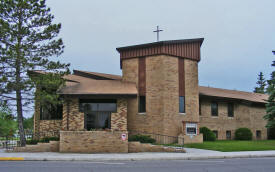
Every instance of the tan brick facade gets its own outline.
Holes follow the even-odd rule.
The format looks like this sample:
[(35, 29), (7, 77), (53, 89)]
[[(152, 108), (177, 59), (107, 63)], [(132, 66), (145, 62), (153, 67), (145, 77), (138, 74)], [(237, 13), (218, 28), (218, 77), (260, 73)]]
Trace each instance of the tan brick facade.
[[(146, 113), (138, 113), (138, 98), (128, 100), (128, 130), (133, 131), (139, 131), (143, 132), (163, 134), (171, 136), (178, 136), (182, 131), (182, 121), (188, 121), (199, 122), (198, 105), (198, 81), (197, 62), (191, 60), (185, 59), (185, 76), (186, 108), (186, 114), (179, 114), (179, 90), (178, 67), (178, 58), (164, 55), (160, 55), (158, 56), (154, 56), (146, 57)], [(138, 85), (138, 61), (135, 59), (128, 59), (123, 61), (123, 80), (134, 82)]]
[(114, 130), (123, 131), (127, 131), (127, 101), (124, 97), (123, 99), (118, 99), (117, 102), (117, 113), (112, 113), (111, 116), (111, 129)]
[(211, 116), (211, 98), (204, 98), (200, 100), (201, 106), (200, 125), (208, 127), (209, 129), (218, 131), (218, 139), (223, 140), (227, 139), (226, 136), (226, 131), (231, 131), (232, 140), (234, 137), (234, 133), (236, 129), (244, 127), (251, 129), (253, 135), (253, 139), (257, 139), (256, 136), (256, 132), (257, 130), (261, 131), (261, 139), (267, 139), (267, 129), (265, 128), (266, 122), (263, 118), (265, 114), (265, 105), (260, 105), (256, 106), (249, 103), (242, 102), (238, 101), (234, 101), (234, 117), (228, 117), (227, 106), (227, 101), (214, 101), (218, 102), (218, 116)]
[[(201, 142), (202, 135), (195, 136), (198, 132), (191, 136), (187, 135), (184, 127), (187, 123), (190, 127), (185, 129), (191, 134), (194, 130), (194, 126), (199, 127), (205, 126), (218, 132), (218, 139), (226, 139), (226, 131), (231, 131), (232, 139), (236, 129), (242, 127), (246, 127), (251, 129), (253, 133), (253, 138), (256, 139), (256, 131), (260, 131), (261, 139), (266, 139), (267, 134), (265, 127), (266, 121), (262, 118), (265, 113), (264, 102), (260, 101), (261, 105), (256, 105), (248, 102), (257, 102), (254, 98), (250, 99), (233, 98), (235, 113), (233, 118), (227, 116), (227, 104), (226, 99), (219, 95), (219, 115), (216, 117), (211, 116), (211, 95), (204, 96), (201, 100), (201, 117), (199, 114), (199, 95), (204, 95), (206, 94), (199, 94), (198, 75), (198, 63), (200, 59), (200, 49), (203, 39), (196, 39), (192, 40), (180, 40), (176, 41), (160, 42), (138, 46), (123, 47), (117, 49), (121, 54), (122, 82), (119, 76), (111, 76), (108, 74), (91, 73), (78, 71), (78, 75), (71, 77), (80, 79), (75, 83), (71, 83), (68, 87), (69, 93), (64, 93), (63, 116), (62, 120), (40, 120), (39, 104), (35, 104), (34, 129), (37, 134), (43, 131), (62, 131), (60, 145), (61, 152), (128, 152), (128, 142), (121, 140), (121, 133), (144, 133), (161, 135), (177, 137), (180, 136), (188, 142)], [(75, 95), (75, 89), (78, 89), (85, 98), (89, 98), (89, 96), (108, 97), (113, 100), (115, 95), (117, 102), (117, 112), (111, 113), (111, 129), (107, 131), (85, 131), (85, 114), (79, 110), (79, 96), (65, 96), (68, 95)], [(114, 92), (111, 90), (101, 89), (102, 82), (97, 80), (103, 80), (109, 80), (108, 89), (114, 89), (114, 83), (119, 85), (118, 88), (124, 91), (128, 89), (128, 92)], [(139, 113), (139, 96), (146, 96), (146, 113)], [(179, 113), (179, 97), (184, 98), (185, 113)], [(157, 139), (157, 142), (164, 143), (171, 143), (163, 139)], [(94, 84), (97, 83), (98, 87), (89, 87)], [(131, 85), (131, 89), (127, 87), (127, 83)], [(247, 102), (240, 100), (248, 100)]]
[[(61, 130), (77, 131), (81, 131), (85, 130), (84, 127), (84, 113), (79, 111), (79, 99), (77, 98), (66, 98), (64, 103), (63, 106), (63, 116), (62, 120), (39, 120), (40, 113), (39, 108), (37, 108), (34, 119), (34, 125), (35, 131), (39, 133), (44, 132), (53, 132)], [(111, 118), (111, 129), (113, 130), (126, 131), (127, 129), (127, 99), (125, 98), (120, 98), (118, 99), (117, 100), (117, 113), (112, 113)]]
[(49, 136), (51, 137), (52, 136), (58, 137), (59, 133), (60, 129), (61, 131), (62, 120), (40, 120), (40, 106), (38, 102), (36, 102), (35, 105), (34, 123), (34, 135), (36, 139), (38, 139), (42, 137)]
[(77, 98), (66, 98), (63, 105), (63, 111), (62, 126), (62, 130), (77, 131), (85, 130), (84, 129), (84, 113), (79, 111), (79, 99)]

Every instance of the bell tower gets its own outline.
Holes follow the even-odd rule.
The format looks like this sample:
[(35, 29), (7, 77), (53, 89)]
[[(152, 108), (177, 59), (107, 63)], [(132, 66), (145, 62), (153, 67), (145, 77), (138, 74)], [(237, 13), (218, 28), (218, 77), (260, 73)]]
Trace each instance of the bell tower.
[[(134, 82), (138, 89), (138, 98), (133, 98), (128, 100), (128, 129), (130, 133), (136, 131), (146, 133), (160, 134), (169, 136), (190, 135), (192, 137), (198, 134), (199, 118), (199, 102), (198, 79), (198, 63), (200, 60), (200, 48), (203, 42), (204, 38), (192, 39), (176, 40), (155, 42), (151, 43), (117, 48), (117, 50), (120, 54), (120, 63), (123, 75), (122, 80), (126, 82)], [(158, 142), (166, 143), (175, 141), (166, 141), (161, 138)]]

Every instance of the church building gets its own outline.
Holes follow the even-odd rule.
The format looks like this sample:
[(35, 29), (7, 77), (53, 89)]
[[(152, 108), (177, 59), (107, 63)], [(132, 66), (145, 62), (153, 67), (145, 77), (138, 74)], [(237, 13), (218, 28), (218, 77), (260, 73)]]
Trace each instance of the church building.
[[(163, 136), (155, 139), (160, 143), (175, 143), (182, 144), (203, 142), (203, 136), (199, 132), (200, 127), (207, 127), (213, 131), (219, 140), (234, 139), (234, 133), (236, 129), (244, 127), (251, 129), (254, 139), (267, 139), (266, 121), (262, 118), (265, 114), (265, 106), (268, 96), (264, 94), (199, 86), (198, 77), (198, 64), (201, 59), (200, 49), (203, 43), (204, 38), (164, 41), (117, 48), (120, 55), (120, 67), (122, 71), (122, 76), (79, 70), (74, 70), (72, 74), (65, 76), (66, 84), (56, 92), (64, 98), (64, 105), (54, 112), (49, 110), (41, 109), (39, 103), (35, 104), (34, 129), (36, 133), (50, 132), (57, 133), (60, 138), (60, 152), (128, 152), (128, 137), (138, 133), (142, 134)], [(39, 70), (32, 73), (41, 74)]]

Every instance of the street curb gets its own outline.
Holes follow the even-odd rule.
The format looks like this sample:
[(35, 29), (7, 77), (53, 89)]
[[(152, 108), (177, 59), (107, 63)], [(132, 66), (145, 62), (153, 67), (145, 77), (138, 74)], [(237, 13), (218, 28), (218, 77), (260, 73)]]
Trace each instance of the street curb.
[(24, 161), (24, 158), (22, 157), (0, 157), (0, 161)]
[(99, 158), (79, 157), (67, 157), (69, 158), (61, 157), (26, 157), (22, 159), (25, 161), (132, 161), (151, 160), (197, 160), (216, 159), (221, 159), (240, 158), (251, 158), (270, 157), (275, 157), (275, 154), (268, 154), (264, 155), (224, 155), (204, 156), (196, 156), (176, 157), (153, 157), (155, 158), (147, 157), (149, 158), (143, 157), (130, 157), (110, 158)]

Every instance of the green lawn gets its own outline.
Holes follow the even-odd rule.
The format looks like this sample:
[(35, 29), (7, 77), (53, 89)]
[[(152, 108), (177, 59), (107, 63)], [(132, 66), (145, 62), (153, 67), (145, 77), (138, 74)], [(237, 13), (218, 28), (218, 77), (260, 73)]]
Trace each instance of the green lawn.
[(185, 144), (184, 147), (191, 148), (197, 148), (202, 149), (215, 150), (224, 152), (243, 151), (256, 151), (271, 150), (275, 150), (275, 140), (271, 140), (253, 141), (244, 141), (228, 140), (225, 140), (221, 141), (206, 141), (203, 143), (189, 144)]

